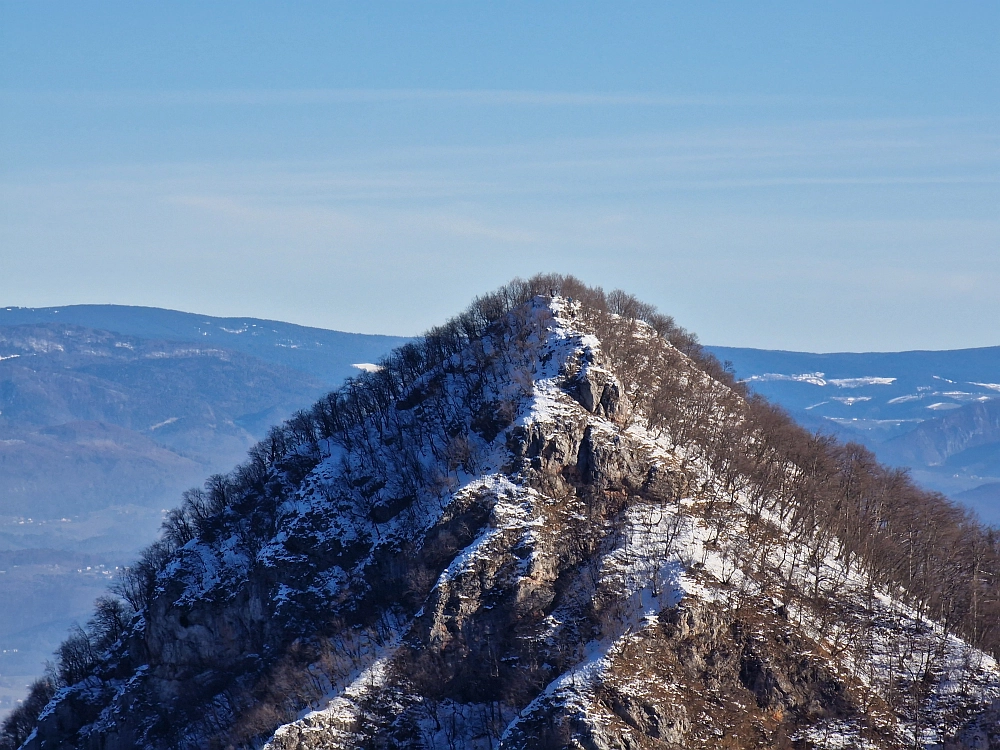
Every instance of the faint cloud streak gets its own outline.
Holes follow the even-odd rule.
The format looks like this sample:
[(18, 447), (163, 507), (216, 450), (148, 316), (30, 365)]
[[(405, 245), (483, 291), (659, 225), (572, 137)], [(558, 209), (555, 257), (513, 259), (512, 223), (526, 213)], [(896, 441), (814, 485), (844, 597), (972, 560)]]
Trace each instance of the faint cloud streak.
[[(147, 91), (127, 90), (105, 91), (22, 91), (7, 89), (0, 92), (0, 99), (9, 102), (107, 107), (134, 106), (282, 106), (387, 103), (449, 103), (478, 106), (571, 107), (705, 107), (764, 106), (802, 102), (801, 98), (755, 95), (669, 95), (639, 92), (576, 92), (502, 89), (326, 88), (320, 89), (224, 89)], [(817, 97), (807, 100), (815, 104), (834, 104), (843, 100)]]

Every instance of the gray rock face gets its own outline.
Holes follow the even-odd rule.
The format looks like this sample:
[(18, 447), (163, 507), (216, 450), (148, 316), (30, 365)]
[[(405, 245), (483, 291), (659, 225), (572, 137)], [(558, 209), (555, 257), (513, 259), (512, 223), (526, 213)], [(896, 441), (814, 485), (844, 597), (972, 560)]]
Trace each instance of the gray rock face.
[(598, 366), (588, 363), (578, 374), (575, 380), (570, 386), (570, 393), (576, 396), (580, 404), (590, 413), (607, 418), (619, 424), (625, 424), (629, 418), (631, 410), (621, 384), (617, 377), (610, 372)]
[[(662, 706), (649, 701), (642, 697), (625, 694), (618, 694), (611, 700), (611, 707), (615, 714), (640, 734), (669, 747), (683, 747), (692, 727), (685, 706), (681, 705)], [(627, 746), (610, 738), (604, 738), (603, 741), (608, 747), (623, 748)]]
[(638, 446), (625, 435), (600, 429), (588, 427), (583, 436), (578, 457), (578, 467), (585, 482), (604, 490), (617, 487), (623, 487), (633, 492), (642, 486), (649, 475), (656, 472), (650, 465), (649, 459)]

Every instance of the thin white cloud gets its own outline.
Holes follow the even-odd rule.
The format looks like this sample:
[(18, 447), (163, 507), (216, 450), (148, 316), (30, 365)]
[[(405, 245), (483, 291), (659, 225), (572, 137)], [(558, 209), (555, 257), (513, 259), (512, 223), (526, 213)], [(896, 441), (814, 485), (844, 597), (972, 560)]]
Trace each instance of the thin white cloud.
[[(251, 106), (321, 105), (379, 103), (447, 103), (488, 106), (593, 107), (693, 107), (762, 106), (803, 102), (789, 97), (754, 95), (669, 95), (640, 92), (576, 92), (499, 89), (400, 89), (360, 88), (340, 89), (325, 88), (321, 89), (226, 89), (139, 91), (131, 90), (109, 91), (30, 91), (0, 90), (0, 100), (12, 102), (92, 106)], [(809, 103), (836, 103), (831, 98), (810, 98)]]

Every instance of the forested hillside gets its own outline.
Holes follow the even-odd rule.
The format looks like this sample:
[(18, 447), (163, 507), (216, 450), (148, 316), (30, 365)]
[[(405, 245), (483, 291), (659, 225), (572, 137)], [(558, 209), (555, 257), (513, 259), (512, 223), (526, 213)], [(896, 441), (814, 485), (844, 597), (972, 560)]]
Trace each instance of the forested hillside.
[(322, 747), (591, 748), (999, 748), (1000, 674), (994, 657), (1000, 650), (1000, 547), (993, 532), (941, 496), (919, 490), (903, 473), (880, 466), (865, 448), (809, 433), (737, 381), (670, 319), (626, 294), (585, 287), (571, 277), (547, 276), (512, 283), (415, 343), (406, 345), (269, 433), (239, 468), (190, 491), (164, 524), (163, 536), (123, 573), (89, 622), (64, 641), (54, 673), (34, 686), (32, 700), (4, 725), (8, 745), (32, 750), (231, 747), (305, 750)]

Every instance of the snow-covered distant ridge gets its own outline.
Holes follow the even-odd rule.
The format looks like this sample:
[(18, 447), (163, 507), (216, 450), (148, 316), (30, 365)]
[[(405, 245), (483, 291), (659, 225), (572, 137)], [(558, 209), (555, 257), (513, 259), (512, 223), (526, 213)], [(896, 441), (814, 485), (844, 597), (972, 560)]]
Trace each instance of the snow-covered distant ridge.
[(852, 378), (835, 378), (825, 379), (823, 372), (795, 374), (766, 373), (747, 377), (742, 381), (747, 383), (762, 382), (783, 381), (800, 382), (820, 386), (832, 385), (839, 388), (855, 388), (873, 385), (891, 385), (898, 379), (894, 377), (885, 377), (867, 376)]

